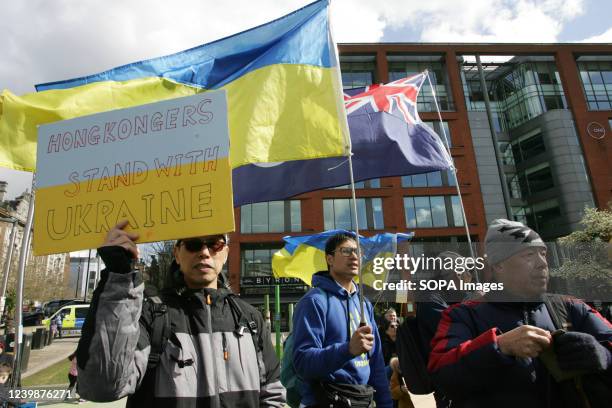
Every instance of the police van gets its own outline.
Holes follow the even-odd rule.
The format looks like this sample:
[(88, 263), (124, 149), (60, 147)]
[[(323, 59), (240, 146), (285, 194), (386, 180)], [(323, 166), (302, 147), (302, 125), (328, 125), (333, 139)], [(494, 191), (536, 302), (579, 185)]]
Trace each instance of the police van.
[(61, 336), (70, 335), (80, 335), (82, 327), (89, 310), (90, 304), (73, 304), (62, 307), (48, 318), (43, 320), (42, 324), (49, 329), (52, 321), (59, 315), (62, 320), (61, 329)]

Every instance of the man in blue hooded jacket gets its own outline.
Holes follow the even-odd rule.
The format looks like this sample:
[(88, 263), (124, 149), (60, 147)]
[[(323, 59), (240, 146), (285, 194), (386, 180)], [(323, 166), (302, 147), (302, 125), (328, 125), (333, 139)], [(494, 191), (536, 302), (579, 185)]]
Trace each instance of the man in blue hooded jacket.
[[(378, 408), (393, 407), (385, 370), (380, 339), (374, 318), (373, 307), (367, 299), (364, 304), (366, 325), (360, 327), (360, 308), (358, 287), (353, 280), (359, 273), (360, 261), (357, 255), (357, 245), (354, 234), (348, 233), (340, 233), (327, 240), (325, 251), (328, 270), (319, 272), (313, 276), (312, 283), (313, 288), (301, 299), (296, 308), (294, 319), (294, 350), (293, 359), (294, 367), (304, 383), (301, 406), (305, 407), (329, 405), (330, 395), (339, 394), (338, 402), (332, 406), (347, 406), (349, 398), (352, 406), (372, 406), (372, 394)], [(363, 395), (355, 400), (350, 395)]]

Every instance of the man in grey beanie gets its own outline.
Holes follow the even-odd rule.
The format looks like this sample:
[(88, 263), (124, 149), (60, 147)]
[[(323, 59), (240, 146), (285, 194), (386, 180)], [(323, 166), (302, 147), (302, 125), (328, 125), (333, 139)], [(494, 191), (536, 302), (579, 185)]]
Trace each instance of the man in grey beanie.
[(546, 258), (547, 248), (540, 236), (533, 230), (519, 222), (502, 219), (496, 219), (489, 226), (485, 239), (485, 256), (492, 270), (494, 280), (504, 284), (504, 291), (495, 295), (496, 300), (527, 301), (537, 301), (542, 299), (542, 295), (546, 292), (548, 281), (548, 266)]
[[(482, 300), (454, 305), (444, 311), (433, 340), (428, 368), (436, 384), (453, 402), (453, 407), (588, 407), (605, 407), (612, 399), (612, 325), (595, 311), (581, 301), (558, 295), (546, 294), (549, 275), (546, 257), (546, 245), (535, 231), (519, 222), (497, 219), (490, 224), (485, 240), (485, 254), (492, 271), (493, 280), (503, 286), (503, 291), (487, 293)], [(558, 376), (554, 380), (551, 375), (560, 373), (579, 373), (583, 376), (564, 381)], [(566, 332), (559, 331), (561, 323)], [(582, 389), (574, 387), (580, 382)]]

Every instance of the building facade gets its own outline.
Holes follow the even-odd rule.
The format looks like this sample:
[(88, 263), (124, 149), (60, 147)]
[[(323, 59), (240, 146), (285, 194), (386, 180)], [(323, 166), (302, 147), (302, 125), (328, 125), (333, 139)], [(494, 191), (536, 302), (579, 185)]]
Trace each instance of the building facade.
[[(612, 44), (340, 44), (339, 48), (343, 87), (350, 88), (388, 82), (428, 70), (433, 88), (426, 82), (417, 100), (420, 118), (439, 133), (447, 133), (471, 237), (476, 242), (483, 242), (488, 222), (499, 217), (517, 219), (537, 229), (547, 241), (577, 230), (585, 205), (606, 208), (611, 198), (612, 128)], [(255, 304), (261, 304), (265, 293), (274, 293), (269, 284), (272, 254), (282, 246), (282, 236), (314, 233), (333, 228), (351, 228), (350, 189), (339, 187), (300, 195), (285, 201), (252, 204), (235, 209), (237, 230), (232, 236), (228, 268), (231, 284)], [(444, 171), (428, 174), (378, 179), (357, 183), (357, 203), (360, 226), (365, 236), (385, 232), (415, 232), (415, 245), (423, 242), (459, 243), (467, 240), (453, 176)], [(282, 287), (284, 301), (293, 302), (305, 291), (304, 285), (286, 280)], [(441, 112), (442, 124), (438, 121), (434, 92)]]

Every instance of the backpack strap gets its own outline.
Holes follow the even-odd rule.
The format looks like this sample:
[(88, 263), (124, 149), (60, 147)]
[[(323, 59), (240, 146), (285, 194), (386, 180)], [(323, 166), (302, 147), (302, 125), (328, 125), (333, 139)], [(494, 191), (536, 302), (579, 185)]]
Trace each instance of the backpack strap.
[(557, 294), (546, 294), (544, 297), (544, 303), (556, 330), (570, 330), (572, 326), (569, 316), (569, 312), (568, 308), (569, 304), (569, 299), (565, 296)]
[(147, 370), (155, 368), (159, 362), (170, 334), (170, 323), (167, 311), (167, 305), (163, 303), (159, 296), (153, 296), (145, 299), (145, 301), (149, 302), (152, 313), (152, 317), (150, 341), (151, 350), (149, 356), (147, 366)]
[(246, 328), (249, 331), (256, 351), (259, 375), (260, 379), (260, 384), (265, 384), (267, 380), (264, 360), (263, 355), (263, 336), (259, 332), (258, 326), (255, 320), (251, 319), (245, 314), (243, 313), (242, 309), (236, 300), (236, 294), (230, 293), (226, 298), (234, 316), (236, 330), (235, 328), (235, 335), (242, 336)]
[(258, 326), (255, 320), (250, 319), (243, 313), (242, 309), (238, 303), (235, 298), (237, 296), (234, 294), (229, 294), (226, 298), (234, 316), (236, 329), (236, 334), (240, 336), (243, 334), (245, 329), (249, 330), (253, 338), (254, 342), (256, 337), (259, 339), (255, 345), (257, 350), (263, 350), (263, 341), (261, 337), (258, 332)]

